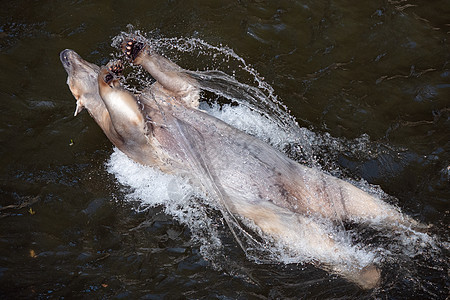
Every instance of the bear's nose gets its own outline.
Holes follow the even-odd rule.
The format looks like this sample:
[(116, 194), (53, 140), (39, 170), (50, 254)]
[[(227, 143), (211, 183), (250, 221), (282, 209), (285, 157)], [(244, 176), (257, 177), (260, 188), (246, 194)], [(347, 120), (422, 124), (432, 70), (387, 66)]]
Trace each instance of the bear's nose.
[(64, 49), (66, 50), (61, 51), (60, 55), (60, 59), (63, 64), (63, 65), (68, 66), (70, 66), (69, 53), (73, 50), (68, 49)]

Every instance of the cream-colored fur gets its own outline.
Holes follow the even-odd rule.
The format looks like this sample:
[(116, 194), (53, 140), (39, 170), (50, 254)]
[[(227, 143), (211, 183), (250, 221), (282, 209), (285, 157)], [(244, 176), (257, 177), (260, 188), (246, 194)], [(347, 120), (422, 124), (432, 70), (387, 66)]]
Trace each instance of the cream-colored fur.
[(402, 215), (398, 209), (344, 181), (321, 172), (301, 165), (291, 160), (265, 143), (236, 129), (198, 109), (199, 93), (199, 84), (187, 75), (179, 66), (156, 54), (147, 45), (132, 62), (147, 70), (158, 81), (137, 98), (116, 84), (109, 84), (104, 80), (108, 71), (86, 62), (73, 51), (67, 49), (61, 53), (61, 60), (68, 74), (68, 83), (74, 96), (79, 102), (79, 109), (86, 108), (112, 142), (132, 159), (142, 164), (158, 168), (164, 172), (184, 176), (211, 197), (217, 199), (224, 209), (254, 224), (265, 234), (293, 251), (301, 249), (300, 255), (305, 255), (326, 269), (337, 273), (366, 289), (375, 287), (380, 282), (380, 272), (374, 264), (360, 265), (355, 257), (334, 239), (329, 230), (320, 220), (325, 219), (331, 222), (351, 221), (369, 223), (377, 221), (388, 227), (394, 225), (419, 226), (418, 222)]

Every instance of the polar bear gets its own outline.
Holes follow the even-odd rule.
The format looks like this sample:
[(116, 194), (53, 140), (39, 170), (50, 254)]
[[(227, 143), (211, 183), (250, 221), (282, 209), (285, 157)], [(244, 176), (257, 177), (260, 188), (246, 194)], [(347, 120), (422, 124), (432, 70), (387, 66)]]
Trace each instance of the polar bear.
[(353, 253), (340, 245), (321, 220), (360, 222), (368, 224), (376, 220), (387, 227), (400, 226), (419, 228), (424, 226), (404, 215), (396, 208), (346, 182), (315, 169), (300, 165), (264, 142), (233, 127), (199, 109), (200, 85), (179, 66), (154, 52), (145, 40), (136, 37), (123, 41), (122, 48), (125, 55), (133, 64), (142, 66), (157, 81), (140, 94), (134, 95), (120, 86), (121, 63), (117, 61), (110, 62), (107, 66), (99, 67), (84, 60), (75, 52), (67, 49), (61, 52), (60, 59), (68, 75), (67, 83), (77, 102), (76, 115), (83, 109), (87, 110), (113, 144), (132, 159), (141, 164), (157, 168), (166, 173), (179, 175), (187, 179), (230, 213), (251, 223), (265, 235), (294, 251), (302, 245), (300, 254), (308, 256), (322, 268), (340, 275), (366, 289), (374, 288), (379, 284), (381, 277), (380, 269), (372, 263), (361, 265)]

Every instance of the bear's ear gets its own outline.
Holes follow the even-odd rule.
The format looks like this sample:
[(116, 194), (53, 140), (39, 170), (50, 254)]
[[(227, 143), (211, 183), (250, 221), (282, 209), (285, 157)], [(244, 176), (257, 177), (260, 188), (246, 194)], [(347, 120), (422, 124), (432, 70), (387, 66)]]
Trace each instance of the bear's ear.
[(78, 116), (76, 115), (81, 112), (84, 108), (84, 96), (83, 96), (79, 97), (79, 98), (76, 103), (76, 108), (74, 114), (74, 116)]

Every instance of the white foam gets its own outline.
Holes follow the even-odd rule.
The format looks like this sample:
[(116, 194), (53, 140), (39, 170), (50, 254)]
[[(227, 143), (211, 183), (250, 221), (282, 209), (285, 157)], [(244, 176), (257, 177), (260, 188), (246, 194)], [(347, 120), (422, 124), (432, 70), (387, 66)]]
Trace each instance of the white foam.
[(257, 137), (263, 140), (279, 149), (281, 149), (287, 144), (295, 142), (291, 135), (283, 131), (277, 123), (273, 120), (269, 119), (255, 111), (245, 106), (232, 106), (228, 104), (221, 107), (216, 103), (211, 104), (201, 103), (200, 108), (206, 111), (211, 115), (249, 134)]
[[(163, 205), (165, 212), (189, 227), (195, 240), (200, 241), (203, 253), (209, 260), (213, 260), (214, 252), (221, 248), (220, 235), (211, 224), (218, 221), (211, 219), (205, 211), (205, 206), (209, 205), (208, 201), (198, 202), (195, 198), (207, 199), (197, 191), (184, 180), (177, 176), (165, 174), (153, 168), (140, 165), (134, 162), (116, 148), (107, 163), (107, 170), (114, 175), (120, 184), (129, 188), (125, 200), (134, 201), (138, 200), (142, 203), (142, 207)], [(211, 114), (249, 133), (268, 141), (276, 141), (276, 143), (285, 143), (289, 138), (283, 134), (277, 126), (263, 116), (245, 107), (237, 106), (223, 106), (222, 110), (218, 105), (201, 105)], [(280, 243), (264, 243), (260, 250), (256, 248), (255, 261), (274, 261), (286, 263), (297, 263), (306, 262), (317, 259), (317, 254), (307, 255), (311, 250), (300, 244), (286, 246)], [(363, 249), (361, 245), (352, 245), (349, 237), (342, 232), (337, 231), (332, 225), (328, 224), (328, 229), (334, 236), (342, 254), (334, 259), (343, 261), (347, 257), (352, 257), (356, 266), (363, 266), (375, 261), (374, 255)], [(263, 251), (269, 257), (263, 257)], [(206, 227), (210, 232), (204, 232)], [(220, 218), (220, 214), (215, 216)]]
[(207, 217), (207, 206), (199, 199), (206, 199), (202, 194), (180, 177), (163, 173), (157, 169), (141, 165), (133, 161), (118, 149), (114, 147), (114, 151), (106, 164), (107, 171), (115, 176), (118, 182), (125, 188), (126, 196), (125, 200), (134, 202), (138, 201), (142, 203), (138, 210), (144, 210), (149, 207), (162, 206), (166, 214), (170, 215), (183, 224), (187, 225), (191, 229), (193, 241), (198, 241), (201, 245), (201, 253), (206, 257), (213, 257), (222, 247), (218, 232), (212, 227), (213, 220)]
[(131, 160), (123, 153), (116, 148), (107, 163), (107, 168), (108, 172), (112, 173), (122, 185), (127, 186), (131, 188), (131, 192), (127, 195), (127, 199), (132, 200), (138, 200), (149, 206), (155, 206), (167, 203), (171, 198), (169, 195), (169, 187), (173, 188), (170, 192), (172, 196), (175, 195), (186, 195), (192, 192), (192, 188), (184, 182), (180, 178), (160, 172), (156, 169), (143, 166)]
[[(232, 94), (228, 99), (232, 101), (234, 105), (224, 105), (201, 103), (201, 109), (235, 127), (259, 138), (269, 143), (280, 150), (290, 144), (299, 144), (306, 148), (307, 159), (308, 163), (315, 160), (313, 148), (327, 145), (326, 149), (355, 152), (370, 153), (370, 140), (368, 136), (363, 136), (361, 140), (347, 141), (333, 138), (327, 134), (317, 135), (307, 129), (298, 127), (293, 117), (289, 115), (273, 93), (273, 89), (251, 68), (229, 48), (223, 47), (213, 47), (200, 40), (194, 39), (171, 39), (162, 41), (180, 51), (190, 52), (205, 51), (204, 55), (212, 55), (207, 51), (224, 54), (228, 58), (227, 63), (234, 58), (242, 67), (242, 69), (254, 77), (260, 91), (251, 95), (246, 99), (232, 99)], [(126, 200), (142, 202), (142, 207), (162, 205), (167, 213), (190, 228), (194, 240), (200, 241), (202, 254), (208, 259), (212, 258), (214, 252), (222, 247), (219, 233), (216, 227), (211, 225), (219, 223), (212, 218), (220, 218), (219, 213), (213, 217), (205, 211), (212, 209), (211, 203), (200, 199), (207, 199), (197, 191), (184, 180), (176, 176), (165, 174), (155, 169), (142, 166), (132, 161), (116, 148), (107, 163), (107, 170), (116, 177), (118, 182), (122, 185), (129, 188), (126, 193)], [(383, 248), (375, 249), (376, 246), (353, 243), (349, 234), (328, 224), (328, 230), (339, 245), (344, 257), (335, 259), (345, 261), (345, 257), (352, 257), (355, 261), (355, 265), (363, 266), (381, 260), (392, 252), (399, 252), (395, 248), (398, 244), (389, 249)], [(274, 261), (286, 263), (296, 263), (310, 261), (309, 256), (304, 254), (312, 249), (305, 249), (303, 245), (295, 245), (298, 251), (292, 248), (288, 249), (280, 243), (263, 244), (271, 249), (255, 249), (260, 252), (269, 253), (269, 258)], [(406, 241), (403, 252), (411, 257), (418, 252), (416, 245), (420, 242), (411, 242), (411, 238), (402, 237), (400, 241)], [(383, 197), (387, 196), (378, 187), (374, 187), (363, 181), (353, 181), (353, 183), (371, 193)], [(146, 77), (140, 77), (138, 73), (136, 79), (141, 85), (145, 83)], [(423, 243), (427, 236), (417, 239), (420, 235), (415, 233), (413, 237)], [(219, 74), (216, 79), (229, 80), (226, 76)], [(209, 85), (213, 93), (216, 86)]]

